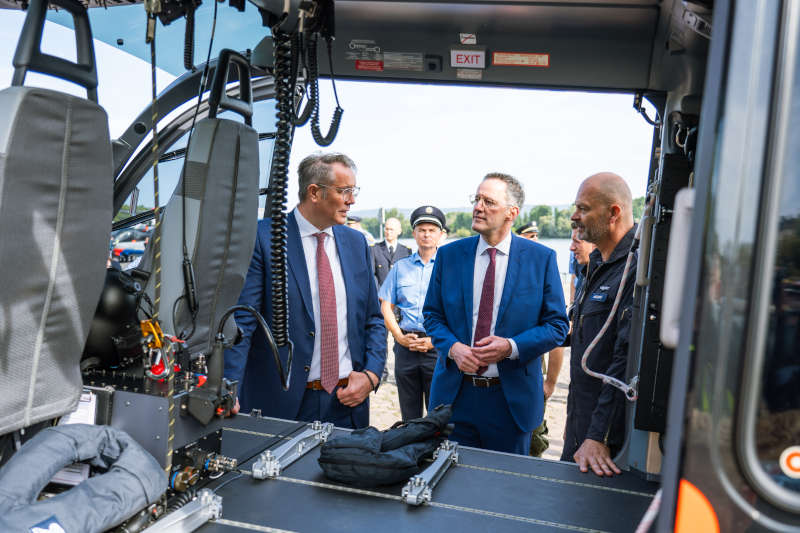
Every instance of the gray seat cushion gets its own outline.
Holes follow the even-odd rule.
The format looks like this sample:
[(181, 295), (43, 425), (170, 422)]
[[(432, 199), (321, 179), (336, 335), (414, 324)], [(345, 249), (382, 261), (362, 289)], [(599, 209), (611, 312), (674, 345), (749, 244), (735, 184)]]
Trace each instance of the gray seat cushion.
[(98, 105), (85, 99), (45, 89), (13, 86), (0, 92), (0, 270), (4, 279), (0, 285), (0, 391), (0, 435), (69, 412), (76, 406), (81, 390), (79, 362), (90, 324), (103, 286), (112, 214), (112, 161), (106, 112)]
[[(257, 131), (241, 123), (226, 119), (205, 119), (197, 122), (185, 163), (186, 197), (186, 243), (189, 256), (194, 266), (196, 291), (199, 308), (193, 332), (185, 346), (192, 353), (209, 351), (218, 322), (224, 312), (237, 302), (248, 268), (255, 243), (257, 227), (259, 155)], [(179, 180), (173, 195), (165, 207), (160, 228), (161, 239), (162, 283), (159, 316), (164, 332), (176, 334), (191, 331), (192, 318), (185, 300), (182, 267), (182, 185)], [(145, 289), (154, 298), (153, 247), (149, 244), (139, 268), (151, 272)], [(175, 324), (173, 324), (173, 305), (175, 310)]]

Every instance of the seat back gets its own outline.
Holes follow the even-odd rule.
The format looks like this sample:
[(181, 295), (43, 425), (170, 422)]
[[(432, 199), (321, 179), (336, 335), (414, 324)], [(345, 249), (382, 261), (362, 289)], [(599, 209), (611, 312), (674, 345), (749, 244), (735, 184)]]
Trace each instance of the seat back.
[[(162, 280), (159, 318), (164, 332), (189, 335), (185, 345), (190, 353), (209, 352), (219, 320), (226, 310), (237, 302), (250, 262), (256, 238), (257, 222), (259, 171), (258, 134), (251, 126), (252, 108), (249, 65), (244, 57), (230, 50), (223, 50), (220, 55), (209, 99), (210, 104), (209, 117), (197, 122), (187, 150), (182, 176), (162, 213), (162, 221), (144, 254), (139, 269), (151, 272), (144, 289), (153, 301), (155, 287), (153, 241), (160, 234)], [(184, 200), (186, 247), (193, 267), (198, 309), (194, 319), (186, 300), (183, 269), (183, 226)], [(240, 99), (234, 100), (224, 93), (230, 63), (238, 67), (240, 84)], [(218, 108), (230, 109), (245, 116), (245, 123), (216, 117)]]
[[(85, 8), (75, 0), (49, 0), (73, 14), (78, 50), (77, 64), (39, 52), (48, 0), (33, 0), (30, 4), (14, 59), (15, 72), (11, 88), (0, 91), (0, 271), (3, 277), (0, 294), (0, 435), (73, 411), (77, 404), (82, 387), (79, 361), (104, 281), (112, 214), (113, 167), (106, 112), (96, 103), (97, 80), (90, 28)], [(74, 81), (87, 89), (90, 100), (46, 89), (21, 86), (29, 69)]]

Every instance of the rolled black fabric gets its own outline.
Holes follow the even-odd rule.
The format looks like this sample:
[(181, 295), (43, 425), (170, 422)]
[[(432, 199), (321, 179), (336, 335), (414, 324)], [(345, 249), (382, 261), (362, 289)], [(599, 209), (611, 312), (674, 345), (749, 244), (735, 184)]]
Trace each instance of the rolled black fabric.
[(349, 434), (331, 439), (322, 446), (318, 461), (327, 478), (332, 480), (361, 487), (370, 487), (393, 484), (405, 481), (420, 471), (422, 460), (428, 458), (452, 430), (452, 425), (448, 425), (452, 412), (451, 405), (438, 406), (425, 417), (395, 424), (390, 430), (380, 431), (372, 427), (354, 431)]

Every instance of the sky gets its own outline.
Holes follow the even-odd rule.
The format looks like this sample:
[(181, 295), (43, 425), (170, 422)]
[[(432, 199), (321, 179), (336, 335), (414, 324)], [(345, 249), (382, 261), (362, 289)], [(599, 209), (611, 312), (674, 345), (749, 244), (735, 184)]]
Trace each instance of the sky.
[[(483, 175), (497, 170), (520, 178), (526, 190), (526, 204), (570, 205), (582, 180), (597, 171), (615, 171), (627, 181), (635, 197), (644, 195), (653, 129), (632, 109), (632, 95), (414, 84), (350, 82), (341, 81), (336, 84), (344, 114), (337, 139), (327, 150), (347, 153), (359, 166), (358, 183), (362, 191), (352, 209), (356, 212), (384, 207), (412, 208), (429, 203), (445, 209), (465, 207)], [(100, 103), (107, 110), (112, 137), (119, 136), (150, 101), (150, 65), (116, 48), (96, 40)], [(43, 51), (74, 60), (74, 39), (70, 30), (48, 21), (44, 36)], [(315, 145), (307, 125), (296, 131), (290, 167), (290, 200), (297, 197), (296, 167), (304, 156), (321, 149)], [(16, 43), (24, 13), (5, 10), (0, 18), (0, 38), (7, 43)], [(320, 80), (322, 130), (326, 133), (334, 107), (330, 80)], [(14, 46), (0, 47), (0, 86), (10, 85)], [(70, 83), (31, 73), (26, 83), (86, 94)], [(159, 91), (175, 78), (170, 73), (159, 71)], [(230, 9), (223, 4), (219, 11), (221, 28)], [(204, 58), (206, 44), (198, 41), (195, 56)], [(262, 173), (268, 172), (262, 161)]]

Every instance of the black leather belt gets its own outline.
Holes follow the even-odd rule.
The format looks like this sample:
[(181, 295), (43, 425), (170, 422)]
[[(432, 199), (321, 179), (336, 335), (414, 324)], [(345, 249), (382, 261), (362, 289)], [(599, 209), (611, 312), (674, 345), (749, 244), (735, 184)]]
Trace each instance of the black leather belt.
[(401, 328), (401, 332), (405, 335), (410, 334), (412, 333), (417, 335), (418, 338), (426, 338), (430, 336), (423, 332), (407, 330)]
[(468, 375), (466, 373), (463, 377), (463, 381), (476, 387), (483, 388), (487, 388), (495, 386), (500, 386), (501, 382), (499, 377), (486, 377), (475, 375)]

